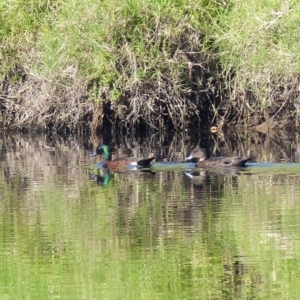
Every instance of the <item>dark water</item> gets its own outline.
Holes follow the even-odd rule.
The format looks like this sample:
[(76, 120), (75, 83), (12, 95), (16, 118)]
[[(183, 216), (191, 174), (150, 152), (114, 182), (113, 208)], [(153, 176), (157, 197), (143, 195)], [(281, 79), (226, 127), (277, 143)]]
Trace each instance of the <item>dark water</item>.
[[(281, 135), (271, 136), (255, 133), (223, 135), (194, 133), (174, 135), (147, 134), (143, 136), (117, 135), (83, 137), (77, 136), (2, 136), (0, 158), (0, 227), (0, 299), (276, 299), (300, 299), (299, 279), (300, 275), (300, 203), (300, 165), (298, 161), (298, 137)], [(211, 154), (246, 155), (250, 153), (254, 160), (247, 169), (222, 172), (198, 170), (194, 172), (182, 169), (161, 169), (144, 172), (106, 172), (96, 169), (94, 164), (101, 158), (92, 159), (88, 156), (99, 142), (109, 144), (115, 157), (126, 155), (139, 156), (155, 156), (158, 161), (181, 161), (198, 144), (208, 149)]]

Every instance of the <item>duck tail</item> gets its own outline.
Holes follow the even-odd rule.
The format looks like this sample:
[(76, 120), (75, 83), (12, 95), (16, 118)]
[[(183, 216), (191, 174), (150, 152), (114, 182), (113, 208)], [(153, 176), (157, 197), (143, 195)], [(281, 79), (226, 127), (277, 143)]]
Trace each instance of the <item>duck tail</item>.
[(241, 159), (238, 161), (237, 162), (236, 166), (239, 166), (244, 167), (246, 163), (250, 160), (252, 159), (249, 157)]
[(141, 167), (150, 167), (152, 160), (156, 159), (154, 158), (156, 157), (152, 157), (150, 158), (142, 159), (138, 161), (137, 160), (137, 164)]

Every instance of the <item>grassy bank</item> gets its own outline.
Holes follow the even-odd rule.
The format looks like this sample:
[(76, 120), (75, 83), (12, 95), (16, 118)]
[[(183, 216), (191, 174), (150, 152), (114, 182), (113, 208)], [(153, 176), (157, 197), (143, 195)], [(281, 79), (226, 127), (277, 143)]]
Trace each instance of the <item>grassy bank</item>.
[(199, 123), (224, 124), (240, 124), (255, 125), (271, 117), (282, 119), (295, 116), (293, 101), (298, 98), (299, 51), (299, 22), (300, 4), (296, 1), (262, 1), (258, 4), (250, 0), (242, 1), (183, 1), (135, 0), (123, 1), (111, 0), (102, 2), (94, 0), (80, 1), (51, 1), (47, 0), (17, 1), (10, 0), (0, 4), (0, 55), (2, 128), (73, 128), (87, 125), (93, 128), (101, 127), (105, 119), (132, 124), (145, 122), (156, 128), (169, 124), (180, 129), (187, 123), (199, 127)]

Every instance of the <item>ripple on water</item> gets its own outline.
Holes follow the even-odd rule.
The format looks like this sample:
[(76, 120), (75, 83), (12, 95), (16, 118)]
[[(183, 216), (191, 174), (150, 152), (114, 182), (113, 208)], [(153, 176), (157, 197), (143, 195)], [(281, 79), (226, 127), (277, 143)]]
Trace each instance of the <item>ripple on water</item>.
[(54, 146), (54, 151), (50, 151), (35, 143), (32, 151), (29, 147), (8, 152), (1, 165), (3, 175), (0, 180), (0, 220), (2, 232), (0, 239), (0, 259), (2, 263), (3, 295), (16, 296), (26, 299), (68, 298), (75, 299), (177, 299), (216, 299), (247, 299), (254, 298), (275, 299), (279, 298), (298, 299), (300, 270), (299, 213), (299, 177), (296, 171), (288, 172), (280, 166), (274, 171), (263, 172), (255, 164), (244, 170), (225, 170), (221, 171), (188, 169), (166, 170), (155, 170), (151, 172), (118, 172), (108, 173), (88, 169), (84, 166), (91, 163), (86, 158), (88, 153), (82, 148)]

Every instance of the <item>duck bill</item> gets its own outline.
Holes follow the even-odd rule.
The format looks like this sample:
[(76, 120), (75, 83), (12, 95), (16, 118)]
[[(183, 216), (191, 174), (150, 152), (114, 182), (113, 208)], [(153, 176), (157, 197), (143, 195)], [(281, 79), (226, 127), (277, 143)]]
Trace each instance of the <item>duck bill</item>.
[(186, 156), (185, 161), (193, 159), (193, 156), (191, 155), (187, 157)]
[(91, 154), (90, 153), (90, 157), (98, 156), (97, 155), (97, 153), (95, 152)]

